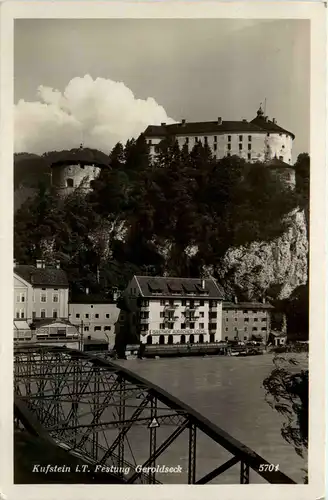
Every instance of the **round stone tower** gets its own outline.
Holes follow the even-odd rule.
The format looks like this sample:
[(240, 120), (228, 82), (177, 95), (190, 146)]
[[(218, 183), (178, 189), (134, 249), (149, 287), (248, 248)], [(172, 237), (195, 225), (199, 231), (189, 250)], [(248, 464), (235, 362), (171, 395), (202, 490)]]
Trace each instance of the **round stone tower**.
[(71, 193), (78, 187), (86, 193), (92, 188), (92, 183), (99, 174), (102, 168), (109, 168), (109, 159), (107, 155), (96, 150), (84, 148), (82, 146), (78, 149), (73, 149), (69, 151), (63, 151), (59, 153), (50, 153), (50, 162), (52, 173), (52, 184), (56, 189), (60, 196), (64, 197)]

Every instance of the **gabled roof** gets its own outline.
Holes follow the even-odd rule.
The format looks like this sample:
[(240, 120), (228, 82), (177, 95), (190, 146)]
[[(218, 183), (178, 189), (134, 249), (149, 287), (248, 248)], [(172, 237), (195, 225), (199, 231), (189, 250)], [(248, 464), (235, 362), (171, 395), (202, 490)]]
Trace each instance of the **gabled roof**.
[(266, 165), (272, 168), (277, 169), (287, 169), (285, 168), (293, 169), (294, 171), (294, 166), (287, 163), (275, 157), (275, 158), (272, 159), (265, 162)]
[(204, 279), (204, 290), (202, 290), (200, 278), (189, 278), (167, 277), (135, 276), (137, 283), (140, 288), (142, 297), (181, 297), (188, 298), (186, 297), (208, 298), (220, 300), (224, 299), (224, 290), (211, 278)]
[(222, 304), (223, 309), (258, 309), (256, 310), (274, 309), (274, 308), (271, 304), (267, 303), (255, 302), (236, 302), (238, 303), (230, 302), (223, 302), (223, 306)]
[(51, 287), (49, 286), (58, 287), (63, 287), (68, 288), (68, 282), (66, 274), (62, 269), (53, 268), (51, 267), (41, 268), (37, 268), (31, 265), (19, 265), (15, 267), (14, 272), (16, 274), (22, 278), (33, 286), (42, 287)]

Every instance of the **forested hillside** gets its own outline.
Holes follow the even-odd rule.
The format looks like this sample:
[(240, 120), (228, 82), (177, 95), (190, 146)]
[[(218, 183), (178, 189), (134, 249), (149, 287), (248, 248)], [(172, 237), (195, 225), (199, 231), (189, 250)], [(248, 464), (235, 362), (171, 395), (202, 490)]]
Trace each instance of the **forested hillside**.
[[(197, 144), (189, 154), (186, 148), (179, 149), (177, 143), (163, 142), (156, 162), (151, 164), (145, 138), (141, 136), (136, 140), (128, 141), (126, 145), (116, 144), (110, 155), (110, 169), (103, 169), (92, 190), (86, 197), (78, 190), (61, 202), (53, 190), (42, 181), (34, 198), (26, 201), (15, 214), (15, 258), (21, 263), (33, 263), (35, 259), (43, 257), (61, 260), (63, 268), (67, 271), (74, 295), (87, 286), (93, 292), (109, 293), (113, 285), (123, 289), (134, 273), (167, 274), (178, 276), (198, 276), (203, 272), (212, 272), (224, 284), (230, 277), (219, 274), (218, 270), (231, 249), (247, 248), (255, 242), (268, 244), (286, 235), (295, 222), (290, 214), (308, 209), (308, 181), (309, 157), (305, 155), (299, 159), (296, 191), (290, 191), (273, 176), (265, 164), (249, 164), (237, 157), (229, 157), (219, 160), (213, 158), (209, 149)], [(242, 295), (242, 285), (237, 292)]]

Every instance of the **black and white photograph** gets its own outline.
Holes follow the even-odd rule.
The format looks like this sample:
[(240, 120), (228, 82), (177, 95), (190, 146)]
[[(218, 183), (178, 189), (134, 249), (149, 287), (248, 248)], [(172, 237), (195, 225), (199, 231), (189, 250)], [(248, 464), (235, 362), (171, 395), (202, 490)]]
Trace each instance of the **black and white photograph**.
[[(309, 465), (310, 405), (313, 335), (324, 335), (323, 316), (319, 331), (312, 331), (309, 292), (314, 272), (309, 273), (312, 244), (312, 197), (322, 198), (313, 192), (312, 179), (324, 172), (313, 145), (311, 86), (313, 21), (308, 16), (272, 17), (127, 17), (80, 18), (77, 4), (75, 17), (45, 16), (13, 19), (12, 263), (12, 290), (6, 289), (12, 334), (13, 485), (45, 485), (50, 492), (53, 485), (223, 485), (303, 485), (296, 497), (304, 500), (312, 478)], [(317, 400), (324, 396), (318, 385)], [(322, 310), (318, 297), (318, 317)]]

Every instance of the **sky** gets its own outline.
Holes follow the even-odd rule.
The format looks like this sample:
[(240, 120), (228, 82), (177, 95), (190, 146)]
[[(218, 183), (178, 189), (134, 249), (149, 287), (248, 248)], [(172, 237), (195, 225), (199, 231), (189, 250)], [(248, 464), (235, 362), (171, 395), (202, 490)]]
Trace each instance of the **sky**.
[(211, 121), (220, 116), (224, 120), (250, 120), (255, 117), (260, 104), (266, 99), (266, 114), (284, 128), (295, 134), (293, 156), (294, 162), (300, 152), (309, 152), (310, 99), (310, 26), (307, 20), (181, 19), (21, 19), (15, 21), (14, 56), (15, 123), (15, 152), (27, 151), (39, 154), (54, 149), (60, 150), (79, 146), (82, 141), (85, 146), (98, 148), (107, 153), (116, 143), (137, 136), (150, 124), (179, 121), (184, 118), (188, 121)]

